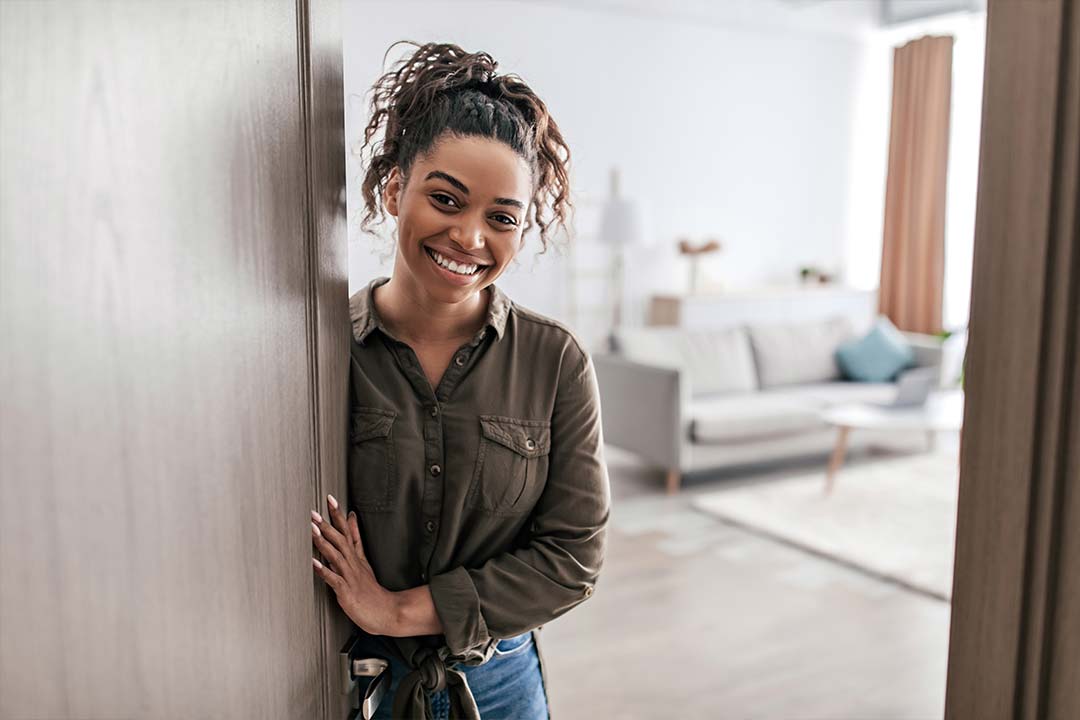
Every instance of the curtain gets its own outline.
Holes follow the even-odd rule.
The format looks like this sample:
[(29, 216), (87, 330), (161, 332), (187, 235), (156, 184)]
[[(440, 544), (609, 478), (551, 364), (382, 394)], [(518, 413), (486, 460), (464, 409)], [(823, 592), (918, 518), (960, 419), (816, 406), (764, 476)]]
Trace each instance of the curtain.
[(941, 331), (944, 275), (944, 238), (953, 36), (925, 36), (894, 49), (892, 103), (879, 300), (879, 312), (886, 315), (900, 329), (917, 332), (936, 333)]

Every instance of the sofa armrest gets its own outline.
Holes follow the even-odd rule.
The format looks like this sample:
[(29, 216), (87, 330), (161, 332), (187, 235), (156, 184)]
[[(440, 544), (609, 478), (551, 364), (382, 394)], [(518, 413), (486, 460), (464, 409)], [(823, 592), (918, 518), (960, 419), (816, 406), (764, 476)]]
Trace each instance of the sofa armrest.
[[(944, 353), (944, 344), (942, 339), (938, 336), (921, 333), (903, 331), (903, 335), (914, 351), (915, 355), (915, 368), (923, 368), (934, 367), (942, 369)], [(939, 376), (938, 385), (942, 382), (943, 378)]]
[(681, 468), (684, 421), (683, 415), (689, 396), (689, 384), (682, 371), (676, 368), (644, 364), (611, 354), (594, 354), (593, 360), (601, 397), (602, 423), (605, 441), (636, 454), (649, 463), (669, 470)]

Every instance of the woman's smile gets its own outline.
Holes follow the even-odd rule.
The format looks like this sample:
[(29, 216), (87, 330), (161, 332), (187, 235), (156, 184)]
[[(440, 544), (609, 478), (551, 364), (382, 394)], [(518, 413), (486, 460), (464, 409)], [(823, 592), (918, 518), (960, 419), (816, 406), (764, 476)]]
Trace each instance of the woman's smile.
[(448, 281), (456, 285), (469, 285), (483, 275), (487, 265), (462, 263), (456, 261), (425, 245), (424, 251), (436, 269), (436, 273)]

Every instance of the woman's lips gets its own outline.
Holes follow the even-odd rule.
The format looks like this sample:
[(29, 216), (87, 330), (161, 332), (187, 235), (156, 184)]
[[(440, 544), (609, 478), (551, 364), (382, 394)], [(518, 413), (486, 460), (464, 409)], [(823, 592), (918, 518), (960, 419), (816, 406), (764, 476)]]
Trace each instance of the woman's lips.
[(441, 266), (430, 253), (430, 248), (425, 247), (425, 254), (436, 270), (439, 275), (448, 281), (458, 286), (465, 286), (471, 284), (485, 273), (486, 266), (480, 266), (476, 273), (469, 275), (461, 275)]

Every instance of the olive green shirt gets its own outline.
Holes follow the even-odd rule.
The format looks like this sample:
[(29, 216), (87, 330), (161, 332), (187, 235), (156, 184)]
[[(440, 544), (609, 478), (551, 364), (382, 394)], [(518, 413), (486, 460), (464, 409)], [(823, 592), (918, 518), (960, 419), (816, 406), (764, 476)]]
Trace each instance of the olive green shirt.
[(488, 299), (485, 327), (458, 349), (434, 390), (412, 348), (392, 335), (379, 318), (373, 300), (374, 288), (390, 280), (379, 276), (350, 298), (353, 339), (351, 347), (348, 507), (357, 512), (365, 552), (379, 582), (394, 592), (428, 584), (445, 634), (387, 639), (413, 671), (401, 683), (394, 702), (395, 716), (424, 717), (423, 693), (450, 687), (458, 717), (475, 717), (475, 704), (461, 673), (450, 665), (478, 666), (492, 658), (498, 640), (531, 631), (539, 652), (539, 628), (591, 597), (604, 559), (611, 490), (603, 450), (599, 394), (592, 359), (575, 334), (559, 322), (515, 304), (493, 283), (484, 292)]

